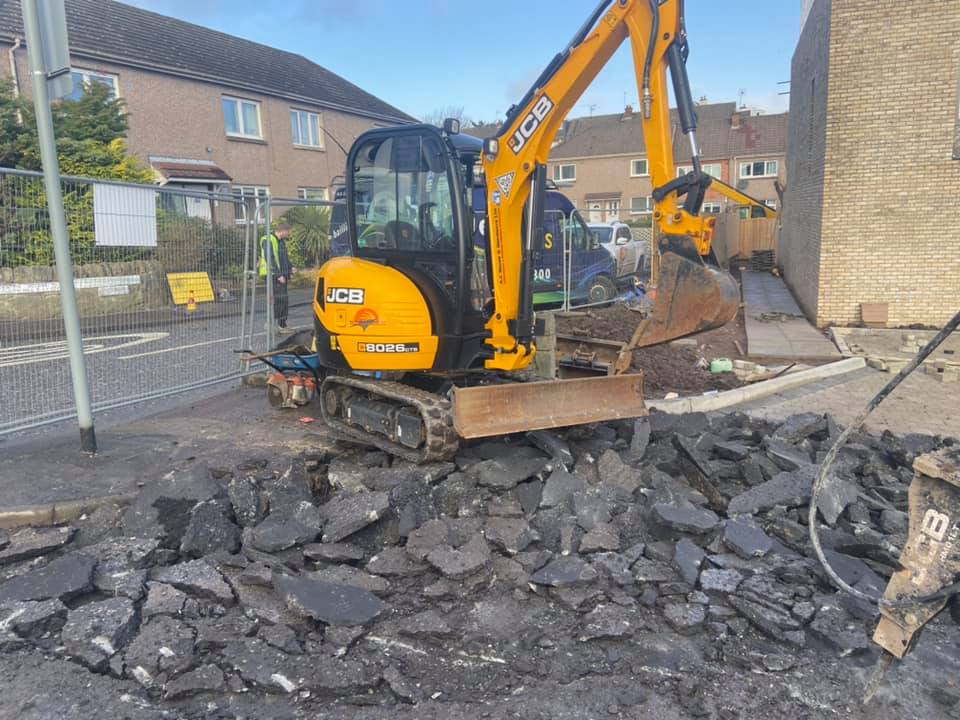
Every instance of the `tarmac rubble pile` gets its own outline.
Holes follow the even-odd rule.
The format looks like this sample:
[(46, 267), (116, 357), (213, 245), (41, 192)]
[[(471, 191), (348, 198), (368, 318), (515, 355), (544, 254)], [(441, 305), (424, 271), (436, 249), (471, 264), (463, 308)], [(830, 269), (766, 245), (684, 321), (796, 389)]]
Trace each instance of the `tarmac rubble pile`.
[[(307, 707), (443, 707), (445, 703), (490, 703), (533, 686), (563, 688), (591, 677), (609, 677), (594, 701), (605, 716), (639, 717), (663, 698), (689, 717), (758, 717), (760, 699), (742, 688), (736, 698), (716, 695), (706, 677), (780, 673), (869, 652), (875, 609), (834, 591), (808, 546), (805, 509), (818, 463), (840, 430), (828, 416), (803, 413), (778, 424), (734, 414), (654, 415), (649, 418), (473, 444), (462, 449), (453, 462), (417, 467), (353, 445), (340, 452), (285, 460), (243, 459), (233, 468), (211, 468), (198, 459), (145, 488), (126, 508), (104, 509), (80, 527), (29, 528), (0, 535), (0, 649), (72, 661), (95, 674), (124, 680), (144, 702), (186, 708), (205, 718), (257, 696)], [(912, 459), (953, 441), (942, 438), (859, 434), (839, 454), (822, 510), (822, 538), (834, 568), (853, 586), (882, 593), (905, 538)], [(947, 693), (940, 704), (953, 707), (960, 697)], [(562, 717), (555, 708), (541, 717)]]

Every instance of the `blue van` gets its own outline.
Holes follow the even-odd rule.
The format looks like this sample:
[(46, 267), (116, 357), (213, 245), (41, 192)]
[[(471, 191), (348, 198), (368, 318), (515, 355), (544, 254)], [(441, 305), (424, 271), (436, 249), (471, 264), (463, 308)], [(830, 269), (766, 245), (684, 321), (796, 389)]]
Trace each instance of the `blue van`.
[[(563, 302), (564, 274), (563, 250), (565, 237), (569, 234), (572, 249), (570, 275), (571, 305), (608, 302), (618, 294), (615, 282), (616, 264), (614, 258), (601, 244), (596, 234), (590, 230), (582, 217), (568, 198), (556, 190), (547, 190), (546, 197), (544, 250), (541, 259), (534, 271), (534, 304), (538, 308), (557, 307)], [(336, 189), (330, 225), (331, 241), (330, 256), (346, 256), (352, 254), (347, 224), (346, 188)], [(486, 191), (481, 184), (473, 188), (473, 211), (475, 220), (474, 248), (479, 259), (485, 254), (485, 244), (482, 230), (486, 215)], [(364, 198), (358, 198), (358, 202), (364, 203)]]
[[(570, 305), (611, 301), (616, 296), (617, 290), (614, 280), (615, 266), (614, 258), (601, 245), (595, 233), (589, 230), (583, 218), (568, 198), (556, 190), (548, 190), (546, 194), (544, 251), (534, 271), (534, 304), (539, 308), (558, 306), (563, 302), (564, 277), (564, 262), (563, 258), (564, 240), (568, 233), (571, 244), (570, 291)], [(485, 252), (481, 221), (486, 217), (486, 190), (480, 185), (473, 187), (473, 212), (478, 221), (474, 239), (475, 248), (478, 254)]]

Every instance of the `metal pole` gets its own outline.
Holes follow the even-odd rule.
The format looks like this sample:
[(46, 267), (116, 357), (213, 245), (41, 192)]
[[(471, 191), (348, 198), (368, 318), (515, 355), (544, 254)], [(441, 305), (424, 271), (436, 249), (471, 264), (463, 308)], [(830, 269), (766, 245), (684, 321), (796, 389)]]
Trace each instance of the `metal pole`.
[(48, 208), (70, 364), (73, 389), (80, 431), (81, 450), (95, 454), (97, 447), (82, 342), (70, 250), (61, 189), (58, 159), (47, 85), (47, 72), (44, 61), (37, 0), (23, 0), (22, 9), (31, 73), (33, 96)]

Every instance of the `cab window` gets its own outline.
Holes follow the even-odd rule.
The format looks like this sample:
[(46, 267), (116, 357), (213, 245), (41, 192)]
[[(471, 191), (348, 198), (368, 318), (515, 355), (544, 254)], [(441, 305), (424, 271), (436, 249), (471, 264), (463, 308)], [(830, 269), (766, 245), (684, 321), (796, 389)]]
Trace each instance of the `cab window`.
[(455, 250), (455, 217), (445, 154), (437, 137), (410, 135), (382, 139), (372, 138), (362, 145), (355, 156), (354, 177), (355, 198), (364, 198), (364, 202), (355, 202), (358, 247), (410, 252), (442, 252)]

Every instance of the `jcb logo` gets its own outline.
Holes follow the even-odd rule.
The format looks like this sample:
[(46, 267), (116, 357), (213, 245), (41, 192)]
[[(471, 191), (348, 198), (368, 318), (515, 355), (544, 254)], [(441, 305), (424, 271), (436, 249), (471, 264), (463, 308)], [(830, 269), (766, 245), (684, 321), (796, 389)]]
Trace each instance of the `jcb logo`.
[(518, 129), (508, 141), (508, 143), (515, 154), (518, 154), (554, 107), (554, 103), (547, 95), (543, 95), (524, 119)]
[(347, 304), (360, 305), (364, 304), (365, 292), (363, 288), (339, 288), (333, 287), (328, 289), (325, 300), (329, 303), (338, 304)]
[(950, 519), (948, 515), (939, 512), (931, 508), (927, 510), (923, 518), (921, 525), (922, 532), (934, 540), (939, 542), (943, 541), (950, 527)]

